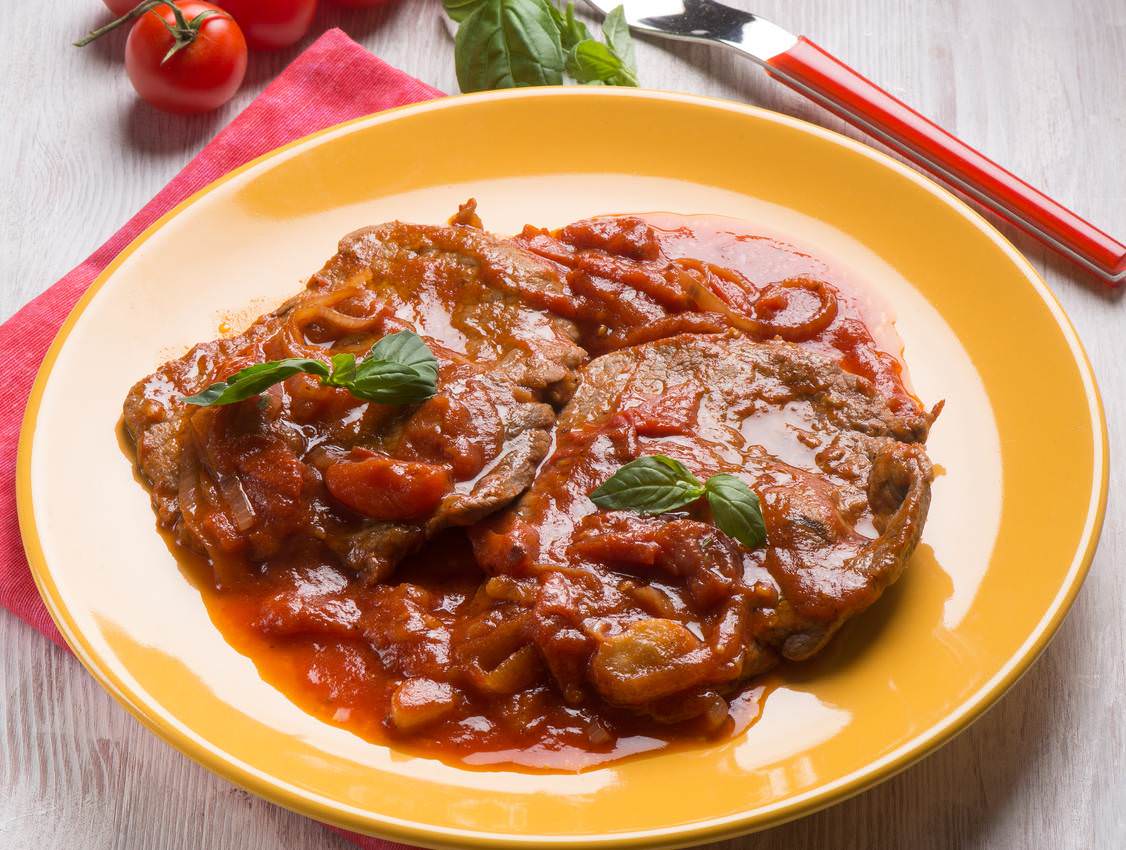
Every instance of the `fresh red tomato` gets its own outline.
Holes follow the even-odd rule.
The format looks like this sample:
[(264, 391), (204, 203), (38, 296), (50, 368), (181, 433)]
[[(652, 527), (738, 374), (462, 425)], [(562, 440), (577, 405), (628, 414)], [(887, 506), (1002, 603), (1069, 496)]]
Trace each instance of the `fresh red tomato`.
[(238, 89), (244, 78), (247, 64), (247, 45), (240, 28), (232, 17), (215, 5), (197, 0), (182, 0), (176, 4), (185, 20), (189, 23), (202, 13), (211, 10), (217, 13), (200, 22), (194, 32), (183, 32), (182, 39), (191, 41), (164, 61), (166, 56), (178, 41), (168, 27), (178, 28), (179, 22), (170, 7), (163, 4), (140, 16), (130, 31), (126, 45), (125, 65), (128, 76), (139, 95), (158, 109), (180, 113), (208, 112), (227, 102)]
[(113, 14), (117, 17), (124, 15), (131, 11), (133, 8), (137, 6), (140, 0), (104, 0), (105, 4)]
[(316, 10), (317, 0), (221, 0), (224, 9), (235, 18), (243, 32), (251, 49), (271, 50), (291, 46), (297, 42), (307, 33)]

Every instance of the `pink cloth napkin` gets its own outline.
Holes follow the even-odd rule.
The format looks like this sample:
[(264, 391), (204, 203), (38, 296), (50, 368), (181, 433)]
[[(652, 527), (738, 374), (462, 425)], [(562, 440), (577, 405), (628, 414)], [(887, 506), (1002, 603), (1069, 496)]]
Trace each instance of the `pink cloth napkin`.
[[(19, 532), (14, 491), (16, 452), (25, 404), (40, 363), (63, 320), (92, 281), (138, 234), (173, 206), (236, 167), (283, 144), (339, 122), (400, 105), (441, 97), (443, 93), (380, 61), (338, 29), (329, 30), (295, 60), (263, 93), (210, 142), (171, 182), (91, 256), (0, 326), (0, 359), (7, 365), (0, 389), (0, 603), (59, 645), (66, 646), (42, 603), (30, 575)], [(336, 830), (364, 850), (403, 850), (401, 845)]]

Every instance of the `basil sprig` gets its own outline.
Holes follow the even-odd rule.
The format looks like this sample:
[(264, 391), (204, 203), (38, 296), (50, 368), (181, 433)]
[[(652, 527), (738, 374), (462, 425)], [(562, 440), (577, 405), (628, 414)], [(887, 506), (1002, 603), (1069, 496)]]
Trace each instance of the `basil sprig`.
[(425, 401), (435, 394), (437, 386), (438, 364), (432, 353), (420, 337), (408, 330), (385, 336), (376, 343), (365, 357), (358, 360), (353, 353), (333, 354), (330, 365), (315, 359), (292, 358), (258, 364), (243, 369), (223, 381), (214, 383), (199, 393), (183, 398), (186, 403), (199, 406), (227, 405), (248, 399), (295, 374), (307, 373), (318, 377), (323, 385), (345, 389), (358, 398), (379, 403), (399, 405)]
[(569, 2), (563, 10), (549, 2), (548, 4), (549, 11), (560, 31), (561, 46), (565, 51), (569, 51), (582, 41), (592, 40), (593, 36), (585, 23), (575, 17), (574, 2)]
[(648, 514), (666, 513), (686, 506), (702, 497), (706, 497), (716, 524), (725, 533), (751, 550), (766, 543), (766, 531), (758, 496), (735, 475), (720, 473), (702, 482), (679, 461), (660, 454), (634, 460), (622, 466), (604, 483), (590, 494), (589, 498), (600, 508), (635, 511)]
[(575, 18), (573, 1), (561, 9), (550, 0), (442, 0), (448, 15), (459, 24), (455, 42), (455, 64), (460, 89), (465, 92), (538, 85), (561, 85), (566, 75), (582, 84), (638, 86), (637, 71), (632, 42), (622, 7), (615, 8), (603, 22), (604, 43), (597, 40), (584, 23)]
[(603, 23), (603, 33), (606, 39), (605, 44), (593, 39), (588, 32), (586, 38), (576, 43), (570, 50), (567, 57), (567, 70), (579, 83), (596, 85), (639, 86), (633, 45), (622, 7), (618, 6), (608, 14)]

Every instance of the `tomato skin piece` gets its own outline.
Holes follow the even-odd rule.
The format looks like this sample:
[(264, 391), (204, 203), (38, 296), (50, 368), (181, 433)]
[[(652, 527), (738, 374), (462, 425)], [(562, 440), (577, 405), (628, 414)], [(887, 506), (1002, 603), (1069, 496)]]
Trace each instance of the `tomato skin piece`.
[(233, 16), (242, 30), (248, 44), (252, 50), (275, 50), (291, 46), (302, 39), (310, 28), (317, 6), (317, 0), (222, 0), (223, 8)]
[(216, 109), (231, 99), (243, 81), (247, 64), (247, 48), (245, 39), (235, 20), (216, 5), (198, 0), (186, 0), (177, 4), (186, 19), (190, 21), (202, 12), (212, 10), (221, 13), (203, 21), (195, 41), (161, 64), (175, 42), (164, 23), (175, 24), (174, 14), (168, 6), (156, 7), (138, 18), (129, 33), (125, 51), (126, 71), (137, 93), (153, 106), (164, 111), (183, 114), (201, 113)]
[(398, 460), (383, 455), (340, 461), (328, 467), (324, 474), (325, 484), (334, 498), (352, 510), (373, 519), (389, 521), (417, 521), (429, 517), (438, 506), (444, 496), (453, 489), (453, 481), (448, 470), (443, 466), (421, 462)]

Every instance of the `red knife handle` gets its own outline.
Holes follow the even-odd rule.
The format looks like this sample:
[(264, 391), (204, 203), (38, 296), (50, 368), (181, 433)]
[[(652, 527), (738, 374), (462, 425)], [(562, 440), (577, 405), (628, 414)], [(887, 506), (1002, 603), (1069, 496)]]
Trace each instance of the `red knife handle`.
[(1115, 284), (1126, 278), (1126, 246), (1105, 233), (960, 140), (914, 110), (803, 36), (792, 48), (771, 58), (765, 67), (772, 76), (810, 98), (852, 124), (874, 136), (974, 200)]

